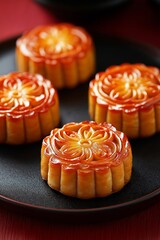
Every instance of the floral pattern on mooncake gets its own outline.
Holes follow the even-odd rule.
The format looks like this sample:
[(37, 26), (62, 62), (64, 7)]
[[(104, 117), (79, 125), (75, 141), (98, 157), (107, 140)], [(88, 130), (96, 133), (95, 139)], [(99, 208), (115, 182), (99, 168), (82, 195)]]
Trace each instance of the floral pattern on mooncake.
[(40, 75), (35, 75), (24, 73), (13, 72), (7, 75), (0, 76), (0, 133), (0, 143), (4, 143), (17, 144), (27, 143), (37, 141), (41, 139), (45, 136), (49, 134), (52, 129), (58, 125), (59, 121), (59, 103), (58, 96), (56, 90), (52, 87), (51, 83)]
[(129, 137), (133, 138), (142, 137), (146, 137), (160, 131), (160, 72), (158, 68), (154, 67), (150, 67), (143, 64), (121, 64), (123, 65), (110, 67), (104, 72), (98, 73), (95, 78), (95, 79), (90, 82), (89, 91), (89, 111), (91, 118), (99, 123), (105, 121), (109, 122), (114, 125), (117, 129), (126, 133)]
[(61, 128), (57, 128), (52, 131), (50, 135), (43, 140), (41, 152), (41, 175), (43, 179), (47, 181), (50, 187), (66, 195), (86, 199), (88, 198), (103, 197), (107, 196), (122, 189), (129, 181), (131, 177), (132, 167), (132, 154), (131, 147), (125, 134), (116, 130), (111, 124), (105, 123), (98, 124), (95, 122), (84, 121), (79, 123), (72, 122), (65, 125)]
[(35, 28), (28, 32), (23, 34), (17, 41), (16, 48), (17, 62), (18, 70), (23, 72), (24, 71), (28, 71), (32, 73), (39, 73), (41, 74), (52, 82), (54, 87), (58, 89), (67, 87), (68, 88), (74, 87), (80, 83), (84, 82), (89, 80), (90, 76), (94, 73), (95, 67), (95, 54), (93, 41), (90, 35), (82, 28), (71, 24), (63, 23), (56, 23), (58, 24), (40, 26)]

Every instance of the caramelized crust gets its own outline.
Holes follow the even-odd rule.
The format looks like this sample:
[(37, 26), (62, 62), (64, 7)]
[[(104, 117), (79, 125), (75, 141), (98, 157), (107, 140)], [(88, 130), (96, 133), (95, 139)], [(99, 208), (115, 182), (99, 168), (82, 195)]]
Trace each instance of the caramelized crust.
[(86, 199), (98, 197), (104, 197), (120, 190), (128, 183), (131, 177), (132, 167), (132, 154), (131, 147), (125, 134), (116, 130), (110, 123), (104, 123), (98, 124), (94, 122), (84, 121), (85, 122), (78, 123), (72, 122), (65, 125), (61, 128), (57, 128), (52, 131), (50, 135), (43, 139), (41, 151), (41, 175), (43, 179), (47, 181), (50, 187), (66, 195), (79, 198)]
[(39, 140), (50, 133), (51, 130), (58, 125), (59, 121), (59, 104), (58, 97), (57, 93), (49, 81), (45, 79), (40, 75), (33, 75), (26, 73), (21, 73), (16, 72), (6, 75), (0, 76), (0, 133), (0, 143), (19, 144), (34, 142)]
[(160, 127), (159, 114), (160, 116), (160, 73), (158, 68), (154, 67), (149, 67), (143, 64), (121, 64), (123, 65), (110, 67), (104, 72), (98, 73), (95, 78), (95, 79), (90, 82), (89, 91), (89, 112), (92, 119), (99, 123), (107, 121), (114, 125), (117, 129), (126, 133), (128, 137), (133, 138), (150, 136), (159, 131)]
[(93, 42), (90, 35), (82, 28), (69, 24), (59, 23), (59, 24), (40, 26), (36, 28), (25, 34), (17, 40), (16, 49), (18, 71), (28, 71), (32, 73), (37, 73), (41, 74), (52, 82), (54, 87), (58, 89), (66, 87), (71, 88), (82, 82), (86, 82), (94, 72), (95, 68), (95, 56)]

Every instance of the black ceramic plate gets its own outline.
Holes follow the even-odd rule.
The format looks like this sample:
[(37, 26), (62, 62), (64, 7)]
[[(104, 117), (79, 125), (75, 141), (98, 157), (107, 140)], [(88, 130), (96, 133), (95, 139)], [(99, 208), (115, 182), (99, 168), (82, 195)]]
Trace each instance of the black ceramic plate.
[(68, 17), (72, 18), (72, 16), (77, 17), (81, 19), (88, 17), (89, 17), (94, 14), (94, 16), (101, 13), (105, 11), (105, 13), (115, 9), (118, 9), (126, 4), (131, 2), (131, 0), (87, 0), (89, 1), (83, 0), (37, 0), (35, 1), (42, 4), (50, 10), (52, 10), (54, 13), (55, 14), (59, 16)]
[[(47, 184), (40, 178), (40, 154), (41, 142), (27, 145), (19, 146), (0, 145), (0, 199), (12, 205), (18, 206), (19, 209), (33, 210), (30, 212), (42, 213), (54, 219), (62, 221), (83, 221), (108, 219), (119, 216), (124, 216), (151, 204), (151, 203), (159, 198), (160, 194), (160, 133), (145, 139), (132, 140), (131, 143), (133, 151), (133, 173), (131, 181), (123, 190), (106, 198), (87, 200), (83, 200), (67, 197), (49, 188)], [(95, 42), (97, 58), (97, 72), (102, 71), (110, 65), (120, 64), (126, 62), (135, 63), (142, 62), (148, 65), (154, 65), (160, 67), (160, 54), (159, 50), (151, 47), (139, 45), (126, 40), (118, 39), (105, 36), (93, 37)], [(61, 125), (71, 121), (80, 121), (89, 119), (88, 112), (88, 83), (79, 86), (72, 90), (63, 90), (59, 91), (60, 104), (61, 108)], [(0, 44), (0, 74), (4, 74), (16, 70), (15, 61), (15, 40)]]

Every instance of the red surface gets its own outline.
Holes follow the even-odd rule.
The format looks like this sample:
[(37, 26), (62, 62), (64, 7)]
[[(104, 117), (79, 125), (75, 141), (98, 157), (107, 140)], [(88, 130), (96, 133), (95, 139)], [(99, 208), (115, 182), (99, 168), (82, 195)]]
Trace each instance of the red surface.
[[(113, 35), (125, 37), (145, 43), (147, 43), (158, 46), (160, 47), (160, 4), (158, 7), (152, 4), (150, 4), (151, 0), (131, 0), (128, 4), (115, 11), (108, 11), (102, 16), (96, 17), (96, 19), (91, 18), (88, 17), (85, 24), (88, 28), (93, 30), (97, 32), (104, 32), (108, 34)], [(58, 21), (61, 19), (56, 18), (53, 12), (50, 12), (35, 1), (31, 0), (6, 0), (0, 2), (0, 40), (5, 39), (11, 36), (22, 32), (38, 25)]]
[[(107, 239), (152, 240), (160, 240), (160, 203), (157, 203), (147, 209), (132, 216), (119, 220), (111, 221), (103, 223), (97, 223), (96, 225), (88, 224), (83, 225), (75, 224), (66, 225), (64, 224), (56, 224), (48, 221), (48, 222), (40, 218), (36, 219), (24, 215), (16, 214), (0, 207), (0, 239), (5, 240), (10, 240), (14, 239), (18, 240), (29, 239), (29, 240), (36, 239), (88, 239)], [(154, 7), (146, 0), (132, 0), (131, 3), (113, 13), (109, 14), (106, 11), (106, 15), (91, 22), (86, 24), (87, 29), (93, 30), (97, 32), (105, 32), (110, 35), (125, 37), (144, 43), (151, 44), (160, 48), (160, 7)], [(40, 5), (31, 0), (6, 0), (0, 2), (0, 40), (4, 40), (31, 28), (41, 24), (59, 21), (61, 21)]]

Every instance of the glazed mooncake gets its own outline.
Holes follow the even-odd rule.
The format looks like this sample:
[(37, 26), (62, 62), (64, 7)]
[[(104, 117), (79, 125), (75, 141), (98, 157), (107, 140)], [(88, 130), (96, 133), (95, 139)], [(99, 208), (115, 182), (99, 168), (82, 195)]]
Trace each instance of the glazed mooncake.
[(56, 90), (52, 86), (50, 81), (45, 79), (40, 75), (36, 74), (36, 75), (25, 73), (14, 72), (7, 75), (0, 76), (0, 143), (16, 144), (20, 144), (34, 142), (39, 140), (43, 138), (50, 133), (51, 130), (59, 124), (59, 105), (58, 96)]
[(66, 195), (83, 199), (87, 199), (99, 197), (104, 197), (121, 190), (129, 181), (131, 177), (132, 167), (132, 152), (130, 144), (125, 134), (116, 130), (110, 123), (102, 123), (98, 124), (92, 121), (86, 121), (78, 123), (72, 122), (65, 125), (61, 128), (55, 128), (43, 141), (41, 151), (41, 175), (43, 179), (47, 181), (50, 187)]
[(128, 137), (132, 138), (143, 137), (147, 137), (152, 135), (155, 133), (160, 131), (160, 72), (158, 68), (144, 65), (145, 64), (123, 64), (119, 66), (112, 66), (108, 68), (105, 72), (101, 72), (96, 75), (95, 79), (90, 82), (89, 91), (89, 112), (91, 119), (99, 123), (102, 122), (108, 122), (115, 126), (117, 129), (127, 134)]
[(17, 41), (16, 47), (17, 65), (19, 71), (27, 71), (31, 73), (39, 73), (52, 82), (54, 87), (58, 89), (68, 87), (66, 88), (71, 88), (83, 82), (88, 81), (91, 76), (95, 70), (95, 52), (92, 37), (82, 28), (71, 24), (61, 23), (56, 23), (58, 24), (40, 26), (26, 33), (20, 37)]

